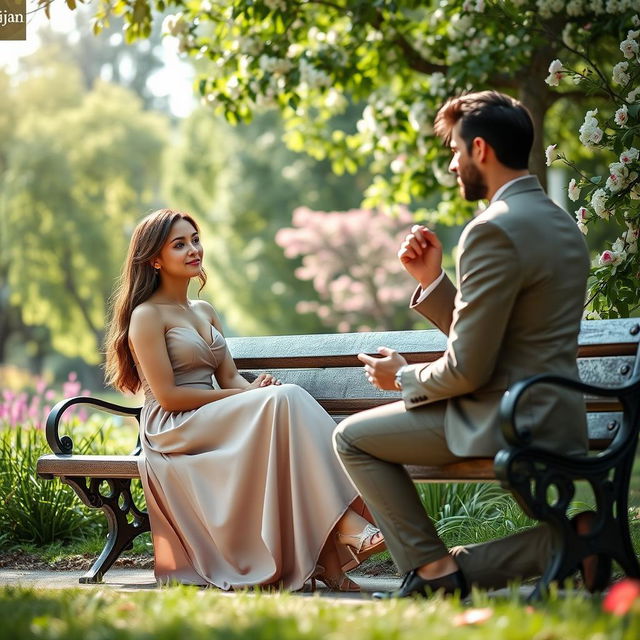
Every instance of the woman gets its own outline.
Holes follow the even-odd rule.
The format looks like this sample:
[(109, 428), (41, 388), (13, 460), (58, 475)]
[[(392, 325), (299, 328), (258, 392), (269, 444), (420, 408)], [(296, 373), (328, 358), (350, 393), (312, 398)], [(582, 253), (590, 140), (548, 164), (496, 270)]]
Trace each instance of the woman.
[(190, 279), (199, 278), (202, 288), (206, 282), (198, 226), (190, 216), (164, 208), (148, 216), (134, 230), (122, 276), (113, 301), (113, 315), (107, 338), (107, 381), (118, 389), (131, 391), (144, 390), (145, 400), (141, 415), (142, 456), (139, 465), (154, 541), (156, 579), (215, 586), (225, 589), (268, 584), (297, 591), (316, 576), (332, 589), (354, 591), (359, 587), (343, 573), (385, 546), (381, 533), (362, 515), (365, 507), (332, 451), (331, 438), (334, 422), (305, 390), (294, 385), (283, 384), (267, 373), (250, 383), (240, 376), (226, 346), (219, 320), (211, 304), (187, 298)]

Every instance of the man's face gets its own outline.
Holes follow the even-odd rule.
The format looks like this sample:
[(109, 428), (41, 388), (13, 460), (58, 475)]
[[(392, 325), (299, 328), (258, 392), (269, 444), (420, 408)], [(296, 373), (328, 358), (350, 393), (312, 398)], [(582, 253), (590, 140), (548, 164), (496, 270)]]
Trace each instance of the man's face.
[(452, 131), (450, 146), (453, 156), (449, 166), (449, 171), (456, 174), (461, 194), (467, 201), (475, 201), (486, 198), (487, 190), (487, 186), (484, 177), (472, 156), (467, 150), (467, 145), (460, 136), (460, 123), (457, 123)]

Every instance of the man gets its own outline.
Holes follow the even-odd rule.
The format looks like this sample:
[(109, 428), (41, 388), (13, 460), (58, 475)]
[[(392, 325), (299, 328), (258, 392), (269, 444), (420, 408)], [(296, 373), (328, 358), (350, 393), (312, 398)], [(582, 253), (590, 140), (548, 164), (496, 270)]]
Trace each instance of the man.
[[(425, 512), (403, 464), (444, 465), (470, 456), (491, 457), (505, 445), (498, 421), (500, 398), (511, 383), (534, 374), (549, 372), (575, 377), (577, 341), (589, 267), (588, 251), (574, 220), (548, 198), (537, 180), (526, 168), (535, 130), (528, 112), (520, 102), (498, 92), (486, 91), (449, 99), (437, 113), (434, 129), (454, 154), (448, 169), (456, 175), (460, 190), (467, 200), (489, 199), (490, 204), (467, 225), (459, 240), (456, 266), (458, 290), (441, 270), (442, 248), (437, 236), (423, 226), (414, 226), (398, 254), (406, 270), (419, 284), (410, 305), (449, 336), (444, 356), (432, 363), (408, 365), (399, 353), (381, 346), (381, 358), (359, 354), (369, 381), (378, 388), (402, 390), (402, 401), (357, 414), (342, 422), (334, 435), (338, 455), (365, 500), (384, 535), (390, 553), (406, 579), (394, 596), (426, 595), (438, 589), (466, 594), (472, 584), (495, 589), (514, 579), (541, 574), (550, 553), (550, 532), (543, 526), (496, 541), (448, 551)], [(584, 453), (587, 449), (586, 418), (581, 421), (575, 415), (586, 415), (580, 394), (547, 388), (527, 395), (520, 405), (521, 425), (532, 429), (536, 445), (569, 453)]]

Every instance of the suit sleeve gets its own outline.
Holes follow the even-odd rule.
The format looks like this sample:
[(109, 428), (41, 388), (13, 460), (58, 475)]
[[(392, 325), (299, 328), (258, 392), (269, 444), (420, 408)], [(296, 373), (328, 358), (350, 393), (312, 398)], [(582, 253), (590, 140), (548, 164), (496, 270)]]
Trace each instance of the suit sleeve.
[(457, 271), (459, 287), (456, 295), (446, 350), (441, 358), (432, 363), (409, 365), (402, 373), (403, 398), (408, 409), (433, 402), (473, 392), (487, 383), (491, 378), (501, 349), (506, 328), (520, 286), (522, 275), (517, 252), (510, 239), (501, 228), (488, 221), (475, 221), (465, 229), (459, 243)]
[(445, 273), (441, 281), (433, 291), (422, 302), (416, 303), (422, 292), (421, 286), (417, 288), (414, 293), (411, 300), (410, 307), (422, 315), (444, 333), (448, 335), (450, 330), (455, 301), (456, 289)]

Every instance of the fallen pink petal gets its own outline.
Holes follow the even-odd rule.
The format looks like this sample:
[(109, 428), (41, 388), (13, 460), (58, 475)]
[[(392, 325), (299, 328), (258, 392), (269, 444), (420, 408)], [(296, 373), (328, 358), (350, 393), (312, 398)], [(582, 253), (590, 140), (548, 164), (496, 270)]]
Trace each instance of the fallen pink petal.
[(620, 616), (627, 614), (633, 608), (640, 609), (640, 580), (634, 579), (624, 579), (611, 587), (604, 599), (602, 607), (604, 611)]
[(489, 608), (480, 608), (476, 609), (469, 609), (457, 615), (453, 618), (453, 626), (461, 626), (479, 624), (483, 623), (490, 619), (493, 615), (493, 609)]

